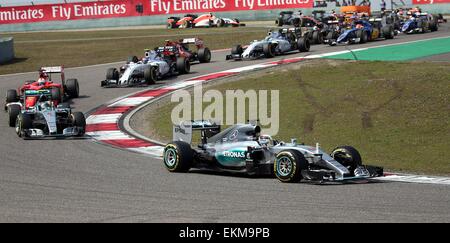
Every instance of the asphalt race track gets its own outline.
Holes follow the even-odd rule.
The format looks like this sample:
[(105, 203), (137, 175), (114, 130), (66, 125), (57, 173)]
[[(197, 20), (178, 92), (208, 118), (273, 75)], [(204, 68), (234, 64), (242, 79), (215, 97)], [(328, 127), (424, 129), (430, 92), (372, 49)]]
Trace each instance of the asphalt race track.
[[(386, 182), (338, 185), (284, 184), (270, 178), (250, 178), (192, 172), (187, 174), (169, 174), (160, 160), (98, 144), (88, 139), (44, 140), (23, 141), (16, 136), (14, 129), (7, 126), (7, 113), (0, 112), (0, 222), (7, 222), (450, 222), (450, 187), (443, 185)], [(75, 77), (80, 80), (80, 98), (73, 101), (74, 109), (85, 112), (120, 96), (140, 90), (136, 88), (120, 89), (102, 89), (98, 83), (103, 79), (107, 68), (118, 64), (78, 68), (66, 70), (66, 78)], [(228, 52), (213, 53), (213, 60), (211, 64), (193, 66), (191, 74), (160, 83), (172, 82), (200, 75), (268, 61), (228, 62), (224, 58)], [(438, 32), (413, 35), (399, 35), (395, 40), (379, 41), (349, 47), (356, 48), (390, 44), (450, 35), (449, 27), (442, 25)], [(0, 93), (5, 94), (7, 89), (16, 88), (25, 81), (36, 78), (37, 73), (0, 76)], [(343, 50), (346, 48), (323, 46), (311, 46), (310, 55)], [(285, 57), (302, 56), (306, 54), (293, 54)]]

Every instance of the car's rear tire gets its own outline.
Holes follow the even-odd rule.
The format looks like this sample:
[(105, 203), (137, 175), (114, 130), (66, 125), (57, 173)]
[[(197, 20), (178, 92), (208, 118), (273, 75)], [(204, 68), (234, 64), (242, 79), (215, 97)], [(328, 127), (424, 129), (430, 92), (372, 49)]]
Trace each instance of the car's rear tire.
[(109, 68), (107, 71), (106, 75), (106, 79), (109, 80), (113, 80), (118, 81), (119, 77), (119, 71), (115, 68)]
[(190, 64), (189, 60), (184, 57), (178, 57), (176, 61), (176, 65), (178, 73), (181, 74), (186, 74), (190, 72)]
[(193, 159), (193, 152), (191, 147), (188, 143), (180, 141), (175, 141), (166, 145), (164, 150), (163, 157), (164, 164), (170, 172), (187, 172), (192, 167)]
[(19, 101), (19, 97), (16, 90), (11, 90), (13, 89), (9, 90), (8, 89), (6, 96), (6, 103), (20, 102)]
[(32, 128), (33, 122), (31, 115), (24, 113), (22, 113), (17, 116), (15, 128), (16, 128), (16, 134), (20, 137), (24, 138), (24, 140), (27, 136), (27, 135), (24, 131)]
[(309, 39), (305, 36), (306, 37), (302, 37), (297, 40), (298, 51), (299, 50), (301, 52), (309, 52), (310, 48), (310, 44)]
[(277, 178), (282, 182), (289, 183), (293, 183), (301, 181), (303, 179), (300, 171), (308, 169), (308, 162), (302, 153), (296, 150), (286, 150), (277, 154), (275, 159), (274, 166), (274, 172)]
[(333, 31), (329, 31), (326, 36), (326, 41), (327, 39), (329, 43), (330, 42), (334, 40), (335, 39), (334, 36), (334, 32), (336, 31), (331, 30)]
[(241, 55), (243, 53), (243, 49), (241, 45), (235, 45), (237, 46), (233, 46), (231, 52), (233, 55)]
[(66, 82), (66, 91), (70, 98), (78, 98), (79, 96), (79, 84), (77, 79), (68, 79)]
[(148, 85), (152, 85), (156, 83), (157, 77), (156, 68), (158, 67), (152, 66), (148, 66), (144, 71), (144, 78), (145, 80)]
[(275, 56), (274, 52), (273, 51), (273, 45), (270, 43), (264, 43), (263, 46), (263, 53), (266, 58), (271, 58)]
[(337, 161), (341, 164), (348, 168), (349, 168), (350, 172), (353, 172), (357, 167), (362, 165), (362, 161), (360, 153), (353, 147), (351, 146), (340, 146), (336, 148), (335, 148), (330, 155)]
[(322, 33), (316, 30), (317, 31), (313, 31), (312, 36), (312, 38), (314, 42), (314, 44), (322, 44), (323, 42), (323, 37)]
[(85, 134), (86, 128), (86, 120), (84, 114), (81, 112), (73, 112), (72, 115), (72, 122), (74, 127), (77, 127), (81, 129), (79, 134), (78, 135), (78, 136), (82, 136)]
[(8, 106), (8, 115), (9, 125), (10, 127), (14, 127), (16, 123), (16, 120), (18, 116), (20, 113), (21, 109), (20, 105), (13, 104)]
[(198, 50), (198, 58), (201, 64), (202, 63), (209, 63), (211, 60), (211, 53), (210, 49), (206, 47), (207, 48), (202, 48)]
[(360, 39), (360, 42), (358, 43), (363, 44), (367, 42), (367, 35), (366, 31), (362, 30), (364, 29), (360, 29), (356, 31), (356, 37)]
[(387, 25), (382, 28), (383, 37), (384, 35), (385, 39), (393, 39), (395, 35), (394, 29), (392, 25)]
[(279, 18), (275, 20), (275, 24), (279, 27), (282, 27), (284, 23), (283, 22), (283, 18), (279, 17), (281, 18)]
[(55, 87), (51, 89), (51, 95), (52, 101), (56, 101), (58, 104), (61, 103), (62, 103), (63, 99), (61, 91), (61, 89)]

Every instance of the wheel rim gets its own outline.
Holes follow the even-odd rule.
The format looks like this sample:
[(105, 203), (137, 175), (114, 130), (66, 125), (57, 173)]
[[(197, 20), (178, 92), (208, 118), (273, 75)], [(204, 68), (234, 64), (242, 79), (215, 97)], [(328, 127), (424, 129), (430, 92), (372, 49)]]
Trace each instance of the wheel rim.
[(16, 125), (15, 127), (16, 133), (19, 137), (21, 134), (21, 124), (20, 120), (22, 120), (18, 117), (16, 120)]
[(175, 166), (177, 159), (177, 154), (176, 150), (172, 149), (167, 149), (164, 157), (164, 161), (167, 166), (171, 168)]
[(279, 175), (284, 177), (290, 175), (292, 171), (293, 164), (291, 159), (285, 156), (283, 156), (277, 160), (277, 172)]

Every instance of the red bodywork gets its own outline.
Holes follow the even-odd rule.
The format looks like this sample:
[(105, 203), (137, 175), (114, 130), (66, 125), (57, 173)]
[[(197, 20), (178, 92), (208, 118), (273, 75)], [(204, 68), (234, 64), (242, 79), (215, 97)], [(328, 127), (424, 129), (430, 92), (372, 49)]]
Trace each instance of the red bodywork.
[(167, 23), (172, 25), (174, 27), (178, 28), (183, 25), (184, 25), (185, 28), (192, 27), (194, 23), (198, 17), (197, 15), (193, 15), (189, 14), (187, 15), (186, 15), (182, 18), (178, 20), (179, 19), (169, 18), (167, 21)]
[[(32, 82), (34, 83), (24, 85), (20, 88), (18, 93), (22, 98), (24, 93), (27, 90), (42, 90), (56, 88), (60, 89), (61, 95), (64, 92), (63, 87), (61, 84), (56, 84), (52, 82), (47, 82), (43, 85), (39, 85), (39, 83), (37, 82)], [(25, 104), (25, 108), (27, 109), (31, 107), (34, 107), (37, 101), (38, 97), (32, 96), (28, 97), (26, 97)], [(55, 100), (53, 101), (55, 105), (58, 105), (59, 101), (60, 100)]]
[[(194, 44), (197, 48), (197, 50), (204, 48), (204, 44), (203, 40), (196, 38), (193, 38), (189, 39), (182, 39), (178, 41), (166, 41), (165, 47), (166, 46), (172, 46), (176, 48), (177, 52), (177, 56), (185, 57), (187, 59), (191, 61), (196, 61), (194, 60), (193, 60), (196, 55), (189, 49), (188, 44)], [(174, 53), (167, 53), (168, 55), (166, 56), (170, 56), (176, 54)], [(191, 41), (186, 41), (186, 40), (190, 40)]]
[[(64, 93), (64, 87), (62, 84), (51, 82), (53, 81), (47, 80), (49, 81), (45, 81), (45, 83), (41, 84), (37, 81), (30, 83), (26, 83), (19, 88), (18, 91), (19, 96), (23, 98), (26, 90), (50, 90), (56, 88), (60, 89), (60, 94), (63, 95)], [(38, 97), (30, 96), (31, 97), (26, 97), (26, 100), (24, 100), (25, 109), (35, 106), (35, 105), (37, 101)], [(65, 76), (64, 77), (63, 67), (61, 67), (61, 80), (64, 80)], [(61, 99), (62, 101), (62, 96), (59, 100), (53, 100), (54, 104), (57, 106)]]

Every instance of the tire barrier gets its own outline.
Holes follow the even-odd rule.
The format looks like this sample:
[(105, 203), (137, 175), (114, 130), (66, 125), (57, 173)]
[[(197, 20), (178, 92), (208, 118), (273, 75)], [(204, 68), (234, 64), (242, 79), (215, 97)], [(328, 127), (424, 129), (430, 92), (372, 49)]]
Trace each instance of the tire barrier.
[(14, 59), (14, 40), (12, 37), (9, 37), (5, 38), (0, 38), (0, 64), (2, 64), (10, 61)]

